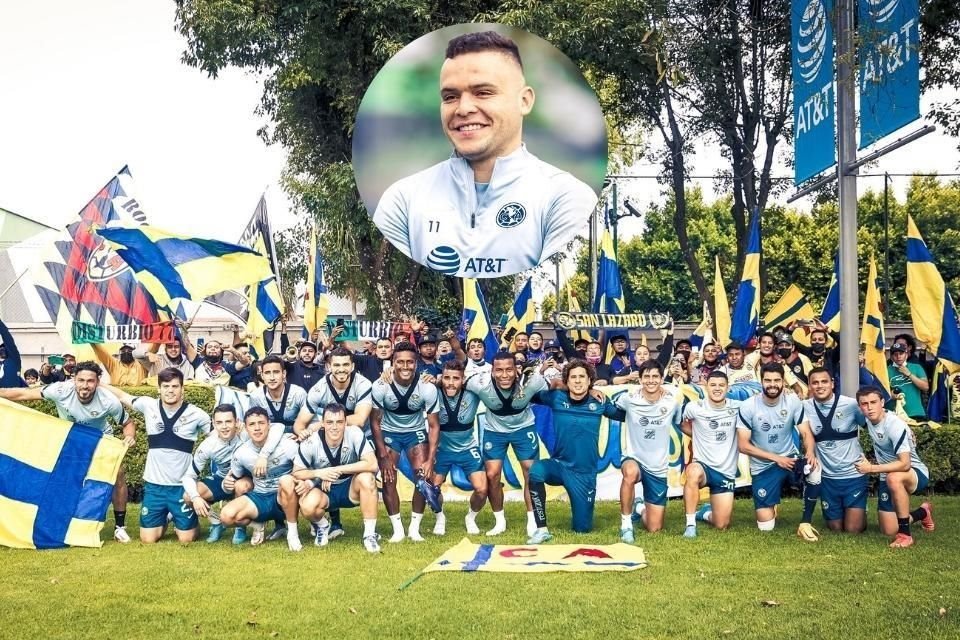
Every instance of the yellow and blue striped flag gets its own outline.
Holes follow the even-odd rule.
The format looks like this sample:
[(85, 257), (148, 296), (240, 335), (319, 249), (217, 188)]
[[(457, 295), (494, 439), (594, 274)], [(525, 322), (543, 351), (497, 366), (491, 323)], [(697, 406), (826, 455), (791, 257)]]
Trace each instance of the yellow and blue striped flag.
[(118, 472), (127, 447), (119, 440), (92, 427), (73, 423), (0, 399), (0, 546), (43, 549), (71, 546), (101, 547), (100, 536)]
[(536, 318), (536, 308), (532, 296), (532, 278), (528, 278), (527, 282), (518, 294), (512, 306), (509, 311), (507, 321), (503, 328), (504, 334), (514, 328), (514, 333), (523, 332), (529, 334), (533, 327), (533, 324)]
[(159, 305), (168, 306), (173, 298), (184, 298), (198, 301), (211, 294), (267, 280), (273, 275), (267, 258), (253, 249), (215, 240), (180, 236), (148, 226), (136, 228), (97, 228), (97, 233), (111, 245), (135, 273), (137, 279), (151, 293)]
[(864, 366), (889, 393), (890, 387), (885, 352), (885, 341), (884, 322), (881, 307), (881, 297), (877, 279), (877, 270), (874, 256), (871, 255), (860, 341), (865, 346), (864, 361)]
[(611, 313), (615, 314), (624, 313), (625, 305), (624, 293), (622, 288), (619, 265), (609, 229), (605, 229), (601, 241), (598, 263), (598, 270), (594, 308), (594, 313)]
[(308, 336), (319, 327), (323, 327), (329, 311), (329, 301), (328, 290), (324, 281), (323, 261), (318, 247), (317, 230), (315, 225), (311, 237), (310, 251), (306, 292), (304, 296), (304, 327)]
[[(567, 300), (567, 310), (574, 313), (578, 313), (582, 311), (578, 299), (574, 293), (571, 279), (567, 276), (566, 269), (562, 261), (559, 266), (561, 280), (565, 281), (565, 285)], [(578, 340), (584, 340), (591, 341), (593, 337), (588, 330), (573, 330), (568, 332), (569, 339), (574, 343)]]
[(763, 322), (768, 331), (778, 326), (786, 326), (794, 320), (810, 320), (814, 318), (815, 312), (802, 290), (796, 284), (790, 284), (779, 300), (767, 313)]
[(957, 316), (955, 306), (935, 265), (932, 256), (922, 238), (911, 216), (907, 216), (907, 242), (906, 246), (907, 272), (906, 293), (910, 303), (913, 326), (916, 337), (927, 345), (928, 351), (936, 356), (946, 367), (950, 374), (960, 370), (960, 330), (957, 325)]
[(834, 268), (830, 284), (826, 298), (820, 314), (820, 320), (832, 332), (839, 332), (840, 328), (840, 300), (839, 277), (839, 253), (836, 253), (834, 261)]
[(731, 339), (746, 345), (754, 337), (759, 323), (760, 301), (760, 253), (761, 249), (760, 230), (760, 216), (759, 209), (755, 208), (751, 221), (743, 271), (735, 302), (732, 318)]
[[(460, 337), (464, 344), (475, 337), (483, 340), (485, 347), (485, 360), (492, 363), (493, 359), (499, 348), (499, 343), (494, 333), (487, 308), (477, 279), (471, 278), (462, 278), (464, 301)], [(469, 322), (469, 331), (464, 334), (463, 328)]]
[(714, 320), (714, 324), (716, 331), (716, 337), (721, 346), (724, 350), (730, 342), (731, 328), (731, 317), (729, 304), (722, 277), (719, 259), (719, 254), (715, 258), (714, 306), (716, 318)]

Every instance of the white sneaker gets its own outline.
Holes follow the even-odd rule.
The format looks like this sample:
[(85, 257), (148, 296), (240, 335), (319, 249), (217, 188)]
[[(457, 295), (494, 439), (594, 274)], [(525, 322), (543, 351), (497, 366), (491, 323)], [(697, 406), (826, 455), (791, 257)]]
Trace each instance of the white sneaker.
[(420, 530), (412, 530), (408, 532), (407, 536), (411, 541), (416, 542), (424, 542), (424, 539), (419, 531)]
[(389, 538), (388, 542), (393, 543), (398, 543), (403, 541), (406, 536), (402, 530), (394, 531), (394, 534)]
[(496, 524), (493, 528), (486, 532), (485, 536), (496, 536), (502, 534), (506, 532), (506, 523), (501, 524)]
[(473, 535), (479, 535), (480, 533), (479, 527), (477, 525), (475, 520), (465, 516), (465, 525), (467, 533)]
[(253, 527), (253, 532), (251, 537), (250, 542), (252, 546), (258, 546), (264, 543), (266, 536), (265, 529), (262, 525), (257, 527)]
[(381, 551), (376, 534), (371, 536), (367, 536), (363, 538), (363, 545), (366, 551), (372, 553), (378, 553)]
[(288, 549), (293, 552), (300, 552), (303, 548), (301, 540), (299, 538), (287, 537)]
[(433, 534), (437, 536), (444, 536), (446, 532), (445, 524), (445, 520), (443, 521), (438, 520), (435, 525), (433, 529)]
[(132, 540), (124, 527), (115, 527), (114, 534), (114, 538), (117, 542), (126, 544)]

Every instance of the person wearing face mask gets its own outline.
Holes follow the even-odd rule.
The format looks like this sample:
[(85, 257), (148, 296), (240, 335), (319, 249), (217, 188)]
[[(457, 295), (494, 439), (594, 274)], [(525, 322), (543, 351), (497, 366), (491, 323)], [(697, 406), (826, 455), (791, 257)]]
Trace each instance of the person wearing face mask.
[(18, 388), (26, 386), (19, 374), (22, 363), (20, 354), (12, 335), (4, 323), (0, 319), (0, 388)]
[(126, 343), (120, 347), (116, 360), (103, 344), (92, 344), (91, 346), (99, 362), (109, 374), (111, 385), (121, 387), (142, 385), (149, 376), (149, 370), (134, 357), (134, 346)]
[[(810, 347), (799, 344), (795, 348), (809, 359), (813, 367), (823, 367), (829, 370), (836, 384), (839, 374), (839, 333), (832, 331), (817, 318), (811, 321), (814, 327), (810, 333)], [(797, 321), (787, 326), (787, 330), (792, 332), (797, 325)], [(827, 347), (828, 341), (832, 338), (834, 347)]]
[[(801, 384), (804, 390), (807, 390), (809, 372), (813, 369), (813, 365), (809, 359), (798, 351), (794, 342), (791, 336), (787, 334), (783, 334), (778, 341), (777, 346), (777, 355), (782, 361), (785, 368), (791, 372)], [(802, 397), (807, 397), (805, 392)]]

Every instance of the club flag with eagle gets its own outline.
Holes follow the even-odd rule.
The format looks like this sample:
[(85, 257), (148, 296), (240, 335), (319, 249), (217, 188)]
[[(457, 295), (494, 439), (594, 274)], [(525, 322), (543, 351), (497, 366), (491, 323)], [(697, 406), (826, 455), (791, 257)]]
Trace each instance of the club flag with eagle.
[(533, 327), (533, 324), (536, 319), (536, 307), (532, 295), (532, 278), (529, 278), (518, 294), (512, 306), (509, 311), (507, 320), (502, 332), (507, 333), (513, 328), (514, 334), (518, 332), (530, 333)]
[[(168, 320), (171, 316), (160, 307), (147, 289), (139, 283), (130, 267), (93, 229), (111, 224), (137, 225), (147, 223), (147, 216), (136, 196), (132, 176), (126, 165), (81, 209), (78, 220), (69, 224), (58, 239), (54, 240), (45, 255), (31, 265), (31, 275), (35, 288), (60, 336), (68, 344), (72, 343), (72, 322), (79, 321), (101, 327), (136, 324), (152, 324)], [(95, 360), (92, 349), (85, 344), (72, 349), (78, 360)]]
[(714, 325), (716, 332), (716, 337), (721, 346), (724, 350), (730, 342), (731, 326), (731, 320), (730, 309), (727, 296), (724, 285), (720, 266), (719, 255), (715, 257), (714, 305), (716, 318), (714, 320)]
[(761, 251), (760, 228), (760, 214), (759, 209), (755, 208), (751, 219), (747, 246), (742, 276), (736, 297), (732, 318), (731, 339), (745, 345), (754, 337), (759, 323), (760, 299), (760, 259)]
[(860, 342), (865, 347), (864, 358), (864, 366), (889, 393), (890, 387), (886, 358), (884, 349), (885, 345), (884, 321), (881, 306), (881, 297), (877, 279), (877, 271), (875, 259), (871, 254)]
[(149, 226), (139, 228), (119, 227), (98, 229), (97, 233), (109, 243), (134, 272), (137, 278), (159, 304), (167, 307), (174, 298), (200, 300), (213, 293), (245, 286), (250, 283), (266, 280), (273, 275), (267, 258), (253, 249), (216, 240), (181, 236)]
[(822, 323), (826, 325), (831, 332), (839, 332), (840, 328), (840, 309), (839, 264), (839, 253), (836, 253), (834, 261), (834, 269), (826, 298), (820, 314), (820, 319)]
[[(462, 319), (458, 337), (465, 346), (469, 340), (476, 338), (483, 340), (485, 348), (485, 361), (492, 363), (494, 356), (499, 349), (499, 343), (494, 333), (485, 301), (477, 279), (465, 277), (462, 281), (464, 296)], [(464, 330), (469, 323), (469, 331)]]
[(329, 295), (324, 279), (323, 261), (319, 250), (316, 225), (314, 225), (311, 236), (307, 283), (304, 299), (304, 327), (309, 337), (318, 327), (323, 327), (329, 311)]
[(945, 284), (923, 239), (911, 216), (907, 217), (907, 242), (906, 246), (907, 272), (906, 293), (909, 300), (915, 337), (926, 344), (928, 351), (944, 363), (950, 374), (960, 370), (960, 332), (958, 328), (956, 310)]

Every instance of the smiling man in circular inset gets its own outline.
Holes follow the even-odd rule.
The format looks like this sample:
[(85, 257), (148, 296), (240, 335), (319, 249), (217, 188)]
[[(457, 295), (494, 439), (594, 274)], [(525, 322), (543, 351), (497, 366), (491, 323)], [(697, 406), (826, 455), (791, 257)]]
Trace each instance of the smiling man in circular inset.
[(455, 149), (451, 158), (396, 182), (387, 189), (377, 205), (373, 220), (383, 234), (407, 256), (439, 272), (464, 277), (494, 277), (513, 274), (536, 266), (563, 248), (585, 224), (598, 198), (590, 187), (574, 176), (535, 157), (523, 143), (523, 119), (534, 109), (535, 90), (526, 84), (519, 48), (512, 39), (495, 31), (462, 34), (449, 41), (440, 74), (440, 114), (443, 131)]

